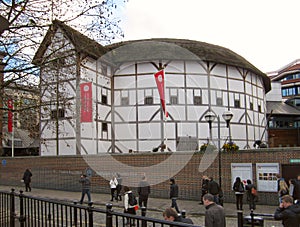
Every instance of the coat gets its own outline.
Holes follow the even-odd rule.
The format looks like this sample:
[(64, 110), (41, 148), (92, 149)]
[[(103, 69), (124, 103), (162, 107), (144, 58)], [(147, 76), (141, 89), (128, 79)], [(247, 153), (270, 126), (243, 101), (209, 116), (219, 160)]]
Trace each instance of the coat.
[(224, 208), (221, 206), (214, 203), (210, 204), (211, 205), (206, 206), (205, 219), (205, 227), (225, 227), (226, 225)]
[(22, 180), (23, 179), (25, 184), (27, 184), (31, 182), (32, 172), (31, 174), (30, 170), (27, 169), (24, 173)]
[(275, 212), (274, 217), (275, 220), (282, 220), (282, 223), (284, 227), (296, 227), (300, 226), (300, 207), (296, 205), (292, 205), (286, 208), (282, 208), (278, 207)]

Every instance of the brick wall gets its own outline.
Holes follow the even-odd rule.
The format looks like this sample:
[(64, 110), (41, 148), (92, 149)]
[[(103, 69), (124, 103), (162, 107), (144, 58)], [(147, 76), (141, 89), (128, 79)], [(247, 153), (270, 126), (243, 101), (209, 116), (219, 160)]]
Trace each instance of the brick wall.
[[(0, 184), (16, 186), (16, 188), (20, 188), (24, 185), (20, 181), (26, 168), (31, 168), (33, 174), (32, 183), (32, 187), (76, 191), (80, 191), (80, 186), (78, 182), (79, 176), (86, 171), (90, 167), (82, 156), (62, 156), (58, 157), (1, 157), (0, 176)], [(152, 166), (158, 163), (166, 168), (171, 168), (164, 161), (175, 155), (176, 159), (171, 165), (178, 166), (184, 166), (179, 172), (175, 174), (176, 181), (180, 188), (180, 197), (186, 199), (195, 200), (199, 200), (201, 193), (201, 179), (202, 175), (212, 176), (218, 182), (218, 157), (210, 164), (209, 160), (207, 161), (209, 168), (203, 172), (199, 172), (199, 167), (200, 161), (205, 162), (203, 159), (203, 153), (194, 153), (192, 157), (185, 166), (183, 157), (188, 153), (182, 152), (171, 153), (163, 152), (151, 153), (115, 154), (113, 155), (103, 154), (96, 156), (90, 156), (90, 160), (94, 160), (94, 164), (100, 165), (108, 161), (109, 156), (125, 164), (138, 167), (147, 166)], [(231, 163), (253, 163), (253, 171), (254, 183), (256, 183), (255, 163), (272, 163), (289, 164), (290, 159), (300, 159), (300, 148), (281, 148), (279, 149), (263, 149), (239, 151), (235, 153), (222, 153), (221, 159), (222, 163), (222, 186), (224, 193), (225, 202), (235, 202), (235, 197), (232, 191), (231, 178)], [(92, 192), (110, 193), (108, 180), (100, 176), (94, 171), (92, 173)], [(168, 198), (169, 188), (169, 181), (167, 180), (153, 186), (152, 187), (151, 197), (164, 197)], [(259, 203), (273, 205), (277, 204), (277, 193), (273, 192), (267, 193), (259, 192)], [(166, 173), (156, 172), (157, 177)], [(300, 172), (300, 163), (299, 165), (299, 174)], [(166, 179), (170, 178), (167, 175)], [(137, 176), (136, 180), (139, 180)]]

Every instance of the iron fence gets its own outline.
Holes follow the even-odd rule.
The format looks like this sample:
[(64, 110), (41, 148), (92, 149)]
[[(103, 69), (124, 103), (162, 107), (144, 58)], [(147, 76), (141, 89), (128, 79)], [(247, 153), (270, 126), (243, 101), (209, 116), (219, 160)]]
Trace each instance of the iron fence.
[(175, 226), (190, 227), (195, 225), (188, 224), (177, 222), (173, 222), (147, 217), (145, 216), (146, 212), (146, 208), (142, 208), (142, 216), (134, 215), (113, 211), (113, 207), (112, 204), (107, 204), (106, 209), (102, 209), (93, 207), (93, 203), (89, 203), (87, 207), (76, 202), (71, 203), (44, 198), (41, 198), (24, 195), (22, 191), (18, 194), (13, 188), (10, 192), (6, 192), (0, 191), (0, 226), (5, 227), (13, 227), (17, 226), (24, 227), (66, 227), (70, 226), (81, 227), (92, 227), (96, 226), (117, 227), (133, 226), (142, 227), (153, 226), (151, 227), (162, 226)]

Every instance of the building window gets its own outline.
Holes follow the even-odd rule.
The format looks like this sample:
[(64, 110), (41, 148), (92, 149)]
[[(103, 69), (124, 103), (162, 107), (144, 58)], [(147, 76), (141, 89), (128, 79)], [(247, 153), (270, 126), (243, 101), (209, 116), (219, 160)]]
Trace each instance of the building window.
[(219, 106), (223, 106), (223, 99), (221, 97), (217, 97), (216, 100), (216, 105)]
[(254, 103), (250, 102), (250, 110), (253, 110), (253, 104)]
[(107, 96), (102, 94), (101, 100), (102, 104), (107, 104)]
[(236, 99), (234, 101), (234, 107), (236, 108), (240, 108), (240, 100)]
[(149, 97), (145, 97), (144, 101), (145, 105), (152, 105), (153, 103), (153, 97), (147, 96)]
[(202, 103), (202, 97), (200, 96), (194, 96), (193, 102), (194, 100), (194, 105), (201, 105)]
[(128, 106), (129, 104), (129, 97), (122, 97), (121, 100), (121, 105), (124, 106)]
[(108, 130), (108, 124), (104, 122), (102, 124), (102, 132), (107, 132)]
[(65, 110), (63, 109), (58, 109), (58, 111), (56, 110), (51, 110), (51, 119), (55, 119), (59, 118), (57, 119), (65, 118)]
[(262, 112), (261, 105), (258, 105), (258, 112), (262, 113), (260, 112)]
[(170, 99), (170, 104), (178, 104), (178, 97), (176, 96), (171, 96)]

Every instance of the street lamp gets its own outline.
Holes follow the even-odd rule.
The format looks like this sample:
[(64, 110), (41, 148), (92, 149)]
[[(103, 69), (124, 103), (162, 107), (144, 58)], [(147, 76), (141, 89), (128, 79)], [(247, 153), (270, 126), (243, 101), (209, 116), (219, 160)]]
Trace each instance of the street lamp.
[[(219, 168), (219, 185), (221, 189), (221, 168), (221, 146), (220, 123), (220, 119), (219, 115), (217, 115), (218, 131), (218, 162)], [(209, 111), (205, 116), (205, 120), (209, 123), (210, 135), (211, 140), (212, 138), (212, 123), (216, 117), (213, 112)], [(229, 125), (231, 120), (233, 116), (233, 113), (230, 111), (225, 111), (222, 115), (222, 116), (226, 123), (226, 127), (229, 128)], [(230, 137), (231, 139), (231, 136)]]
[(205, 120), (209, 123), (209, 128), (210, 138), (209, 138), (211, 142), (212, 138), (212, 122), (215, 120), (216, 116), (213, 112), (209, 111), (205, 116)]

